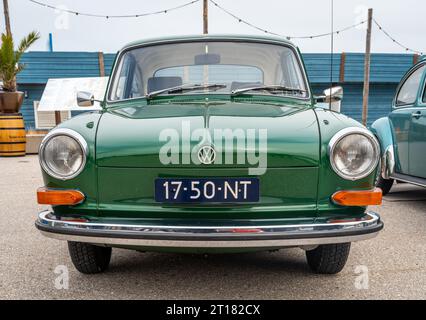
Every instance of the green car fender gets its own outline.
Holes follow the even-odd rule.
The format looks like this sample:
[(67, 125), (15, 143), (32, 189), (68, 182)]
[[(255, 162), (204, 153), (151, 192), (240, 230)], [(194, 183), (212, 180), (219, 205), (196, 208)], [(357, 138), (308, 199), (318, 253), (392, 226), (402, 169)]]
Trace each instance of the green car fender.
[(97, 210), (98, 193), (97, 186), (96, 151), (95, 147), (96, 135), (98, 124), (102, 115), (102, 111), (95, 111), (78, 115), (60, 124), (50, 132), (55, 132), (56, 129), (69, 129), (81, 135), (87, 143), (88, 149), (87, 151), (86, 164), (82, 172), (74, 178), (69, 180), (63, 180), (57, 179), (51, 176), (42, 169), (42, 173), (46, 188), (57, 189), (75, 189), (83, 192), (86, 198), (84, 202), (80, 204), (71, 206), (55, 206), (54, 211), (64, 216), (72, 216), (75, 212), (79, 215), (87, 215), (92, 216)]
[(349, 127), (358, 128), (364, 128), (361, 124), (348, 116), (319, 107), (315, 107), (315, 112), (317, 116), (319, 129), (321, 134), (320, 153), (320, 157), (321, 161), (319, 165), (318, 196), (317, 202), (318, 206), (318, 217), (331, 216), (337, 216), (348, 215), (361, 216), (365, 210), (365, 207), (345, 207), (337, 205), (331, 200), (331, 195), (340, 190), (368, 190), (374, 187), (376, 176), (376, 171), (361, 179), (355, 181), (347, 180), (339, 176), (332, 168), (328, 151), (330, 141), (339, 131)]
[(395, 172), (396, 161), (395, 156), (395, 147), (391, 124), (388, 117), (384, 117), (377, 120), (372, 124), (370, 129), (377, 138), (379, 142), (381, 150), (382, 176), (385, 179), (389, 179), (392, 173)]

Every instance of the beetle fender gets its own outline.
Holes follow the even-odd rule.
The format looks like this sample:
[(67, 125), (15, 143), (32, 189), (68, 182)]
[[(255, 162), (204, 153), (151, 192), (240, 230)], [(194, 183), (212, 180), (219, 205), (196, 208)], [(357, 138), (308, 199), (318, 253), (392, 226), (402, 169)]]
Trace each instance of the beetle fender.
[(381, 174), (384, 179), (389, 179), (392, 174), (395, 170), (395, 156), (393, 138), (392, 133), (391, 124), (388, 118), (384, 117), (377, 120), (371, 125), (371, 130), (376, 137), (379, 141), (381, 150), (382, 160), (382, 169)]

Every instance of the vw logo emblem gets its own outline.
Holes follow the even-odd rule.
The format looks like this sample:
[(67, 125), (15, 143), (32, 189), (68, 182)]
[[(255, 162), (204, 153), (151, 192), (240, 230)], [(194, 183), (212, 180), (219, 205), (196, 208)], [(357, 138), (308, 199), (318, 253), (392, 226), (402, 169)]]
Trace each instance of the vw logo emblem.
[(198, 158), (201, 163), (207, 165), (212, 164), (215, 160), (216, 156), (216, 152), (212, 146), (207, 145), (200, 148), (198, 152)]

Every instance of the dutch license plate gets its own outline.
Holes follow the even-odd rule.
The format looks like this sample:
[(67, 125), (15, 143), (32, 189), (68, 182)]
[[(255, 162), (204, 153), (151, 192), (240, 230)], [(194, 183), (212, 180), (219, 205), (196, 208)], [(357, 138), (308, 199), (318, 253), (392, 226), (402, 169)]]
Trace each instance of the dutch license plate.
[(213, 178), (191, 179), (170, 179), (158, 178), (155, 182), (155, 202), (170, 203), (234, 203), (259, 202), (259, 179), (255, 178)]

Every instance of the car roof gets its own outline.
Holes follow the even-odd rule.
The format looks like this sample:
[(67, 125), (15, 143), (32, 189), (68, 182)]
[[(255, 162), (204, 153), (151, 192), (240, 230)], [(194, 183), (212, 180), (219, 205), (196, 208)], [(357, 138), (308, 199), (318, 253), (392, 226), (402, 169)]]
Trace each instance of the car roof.
[(416, 69), (420, 67), (421, 66), (426, 64), (426, 56), (424, 55), (420, 57), (419, 58), (417, 63), (416, 63), (411, 67), (408, 70), (402, 78), (400, 82), (401, 83), (402, 83), (404, 79)]
[(205, 40), (232, 41), (244, 41), (259, 42), (277, 44), (282, 44), (296, 48), (296, 47), (293, 43), (282, 37), (272, 36), (241, 35), (219, 34), (211, 34), (205, 35), (193, 35), (173, 36), (169, 37), (149, 38), (131, 42), (125, 45), (122, 49), (123, 50), (127, 49), (131, 47), (154, 44), (158, 44), (174, 42), (187, 41), (201, 41)]

